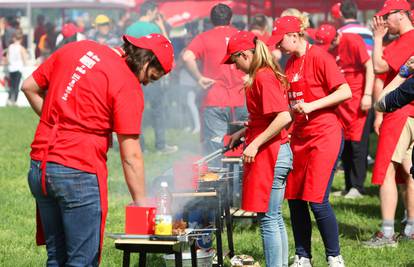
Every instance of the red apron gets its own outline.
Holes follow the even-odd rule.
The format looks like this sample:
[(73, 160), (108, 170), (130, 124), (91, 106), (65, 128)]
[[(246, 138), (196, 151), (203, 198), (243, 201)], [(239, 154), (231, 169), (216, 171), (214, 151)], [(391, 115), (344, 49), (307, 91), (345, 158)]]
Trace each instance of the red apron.
[(363, 96), (364, 86), (365, 77), (360, 77), (366, 75), (362, 72), (352, 72), (350, 73), (345, 73), (345, 77), (351, 89), (352, 93), (352, 98), (345, 101), (339, 105), (337, 110), (344, 127), (344, 139), (357, 142), (360, 142), (362, 137), (363, 131), (365, 124), (367, 118), (368, 112), (361, 110), (360, 106), (361, 100)]
[[(100, 237), (99, 262), (101, 259), (105, 225), (108, 206), (107, 201), (107, 168), (105, 162), (96, 161), (93, 165), (97, 167), (94, 172), (97, 176), (100, 194), (101, 216)], [(51, 124), (45, 121), (41, 120), (39, 122), (45, 124), (52, 129), (51, 135), (49, 137), (48, 143), (45, 149), (44, 156), (41, 163), (42, 177), (41, 176), (42, 190), (45, 196), (47, 195), (46, 180), (46, 166), (48, 155), (50, 150), (54, 145), (56, 141), (59, 131), (68, 131), (59, 126), (58, 115), (54, 116), (51, 116), (57, 119), (54, 119), (54, 124)], [(36, 235), (36, 239), (37, 245), (44, 245), (45, 243), (44, 233), (42, 227), (41, 220), (38, 208), (36, 206), (36, 226), (37, 230)], [(95, 135), (106, 136), (107, 139), (110, 144), (110, 133), (99, 133), (85, 132), (85, 138), (93, 137), (91, 136)]]
[[(281, 139), (280, 134), (275, 137), (264, 144), (260, 147), (253, 163), (244, 163), (243, 168), (242, 201), (242, 209), (244, 210), (256, 212), (267, 212), (274, 178), (274, 171), (280, 146)], [(253, 121), (249, 121), (248, 128), (246, 132), (246, 145), (250, 144), (252, 141), (268, 127), (271, 121), (267, 120), (258, 121), (257, 119)]]
[[(315, 111), (307, 115), (295, 113), (294, 124), (291, 139), (291, 146), (293, 154), (293, 169), (288, 176), (285, 194), (285, 199), (298, 199), (311, 202), (322, 203), (334, 166), (339, 154), (342, 140), (342, 129), (334, 108), (327, 108), (321, 110)], [(305, 71), (300, 71), (291, 78), (290, 89), (288, 94), (291, 107), (297, 103), (303, 102), (307, 103), (318, 99), (312, 93), (304, 76)], [(304, 70), (306, 67), (306, 56), (309, 45), (308, 45), (304, 59)]]
[[(386, 172), (391, 160), (400, 137), (401, 133), (409, 115), (411, 110), (413, 109), (411, 105), (406, 105), (406, 106), (394, 112), (390, 113), (384, 113), (383, 121), (381, 125), (380, 130), (375, 161), (372, 178), (372, 184), (382, 185), (385, 178)], [(405, 181), (402, 177), (398, 177), (398, 171), (396, 179), (398, 183), (405, 183)]]

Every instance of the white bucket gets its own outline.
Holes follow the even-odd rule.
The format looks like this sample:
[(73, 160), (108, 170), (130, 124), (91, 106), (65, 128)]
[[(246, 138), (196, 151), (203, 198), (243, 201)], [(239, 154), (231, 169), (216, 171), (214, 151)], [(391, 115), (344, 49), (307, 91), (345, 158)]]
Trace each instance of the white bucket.
[[(213, 250), (207, 251), (209, 252), (202, 250), (198, 250), (197, 253), (197, 266), (200, 267), (212, 267), (213, 259), (215, 254)], [(189, 252), (183, 252), (182, 255), (182, 266), (185, 267), (191, 267), (191, 253)], [(167, 254), (169, 255), (164, 255), (165, 265), (167, 267), (174, 267), (175, 265), (175, 255), (173, 254)]]

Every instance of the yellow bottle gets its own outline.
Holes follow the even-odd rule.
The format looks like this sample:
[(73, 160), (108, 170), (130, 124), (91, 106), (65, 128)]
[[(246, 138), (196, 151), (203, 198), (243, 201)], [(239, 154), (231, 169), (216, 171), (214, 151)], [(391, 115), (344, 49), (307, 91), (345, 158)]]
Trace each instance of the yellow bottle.
[(172, 235), (172, 223), (171, 200), (171, 195), (168, 189), (168, 182), (161, 182), (161, 188), (159, 193), (158, 200), (157, 211), (155, 219), (155, 235)]

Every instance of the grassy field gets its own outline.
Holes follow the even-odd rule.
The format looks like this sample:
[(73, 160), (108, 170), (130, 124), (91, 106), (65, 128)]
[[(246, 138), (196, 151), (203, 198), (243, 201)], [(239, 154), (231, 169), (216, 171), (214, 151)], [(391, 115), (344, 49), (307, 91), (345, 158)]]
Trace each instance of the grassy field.
[[(35, 229), (34, 220), (35, 209), (34, 202), (27, 185), (27, 174), (29, 162), (29, 148), (38, 119), (30, 109), (0, 108), (0, 119), (1, 123), (0, 132), (0, 266), (44, 266), (46, 255), (44, 247), (36, 247), (34, 240)], [(400, 243), (398, 248), (376, 249), (369, 249), (362, 247), (360, 241), (368, 238), (378, 229), (380, 222), (379, 200), (377, 187), (369, 185), (370, 175), (367, 180), (368, 196), (358, 200), (331, 199), (339, 222), (341, 248), (347, 266), (370, 266), (374, 267), (403, 266), (414, 266), (414, 243)], [(109, 181), (109, 211), (106, 232), (123, 232), (124, 226), (124, 207), (130, 200), (123, 178), (118, 153), (110, 150), (108, 163), (110, 176)], [(147, 129), (146, 140), (149, 150), (145, 157), (146, 171), (148, 179), (161, 174), (183, 155), (190, 152), (194, 152), (194, 147), (190, 144), (196, 144), (198, 140), (196, 136), (177, 131), (168, 131), (168, 140), (172, 143), (180, 144), (180, 152), (171, 156), (161, 156), (156, 154), (151, 147), (153, 141), (152, 132)], [(256, 259), (264, 266), (259, 230), (257, 226), (246, 221), (237, 224), (234, 233), (236, 253), (252, 255)], [(122, 253), (113, 247), (113, 240), (105, 238), (103, 258), (101, 266), (120, 266), (122, 261)], [(317, 229), (314, 224), (312, 240), (313, 244), (314, 266), (326, 266), (322, 241)], [(290, 229), (289, 213), (285, 202), (284, 211), (289, 236), (290, 256), (294, 255), (292, 233)], [(161, 255), (151, 255), (148, 266), (162, 266)], [(338, 173), (333, 184), (334, 190), (341, 189), (343, 185), (343, 175)], [(403, 210), (399, 207), (396, 221), (399, 222)], [(133, 255), (132, 261), (137, 267), (137, 257)], [(395, 230), (401, 229), (398, 222)]]

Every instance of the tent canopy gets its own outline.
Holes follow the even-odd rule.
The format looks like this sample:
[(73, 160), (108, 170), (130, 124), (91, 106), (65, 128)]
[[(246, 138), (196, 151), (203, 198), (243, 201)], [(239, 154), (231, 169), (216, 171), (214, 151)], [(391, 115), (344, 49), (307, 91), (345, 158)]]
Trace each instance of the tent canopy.
[(70, 0), (66, 1), (58, 0), (0, 0), (0, 8), (27, 8), (27, 6), (34, 8), (97, 8), (101, 9), (116, 8), (132, 8), (136, 4), (134, 0)]
[[(175, 0), (157, 0), (160, 11), (164, 16), (169, 24), (174, 27), (176, 26), (180, 26), (188, 22), (199, 18), (208, 17), (213, 6), (219, 3), (223, 3), (229, 5), (235, 14), (242, 15), (253, 15), (259, 13), (274, 17), (279, 15), (284, 10), (288, 8), (294, 8), (311, 13), (329, 13), (332, 5), (341, 0), (315, 0), (311, 1), (301, 0), (282, 0), (278, 1), (274, 0), (246, 0), (224, 1), (202, 0), (185, 1)], [(383, 1), (375, 0), (355, 0), (360, 10), (380, 9), (383, 5)], [(145, 0), (135, 0), (138, 7)]]

